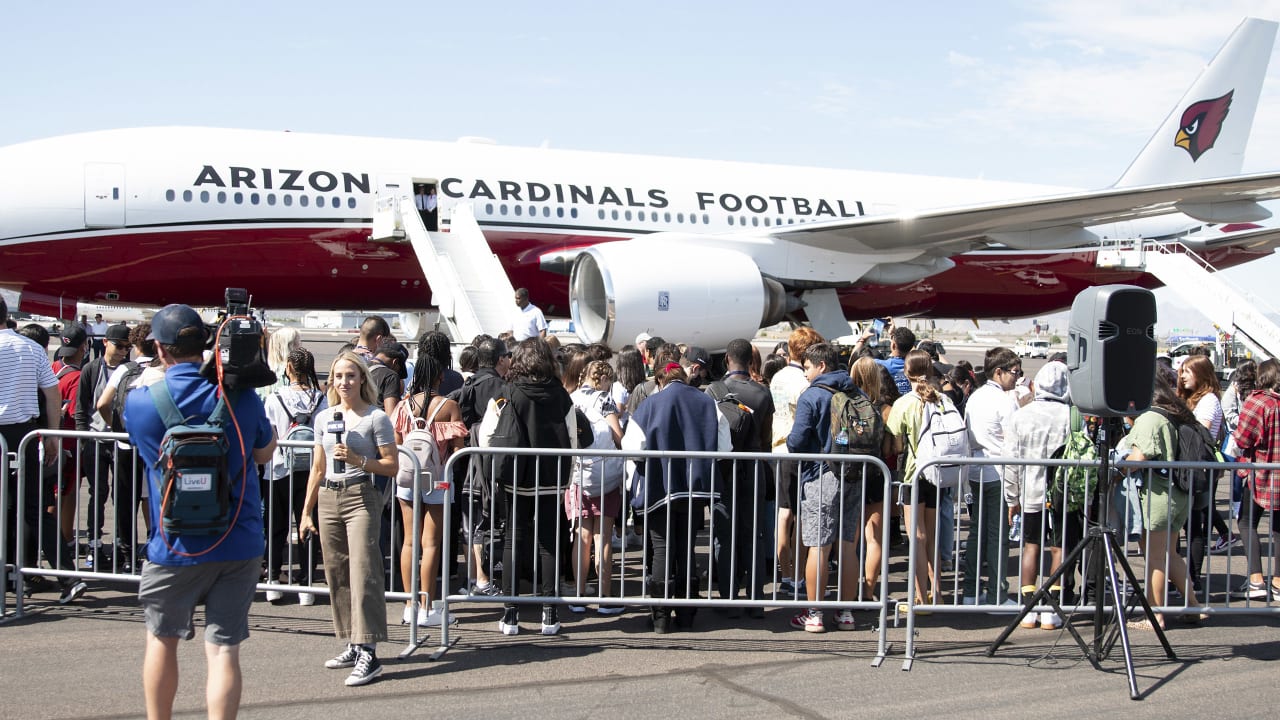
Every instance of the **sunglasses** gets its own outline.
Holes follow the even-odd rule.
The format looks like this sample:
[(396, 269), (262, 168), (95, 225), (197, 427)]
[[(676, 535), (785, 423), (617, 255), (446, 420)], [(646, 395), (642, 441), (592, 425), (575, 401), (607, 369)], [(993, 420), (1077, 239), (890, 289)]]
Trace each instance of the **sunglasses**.
[(1012, 374), (1016, 377), (1021, 377), (1023, 374), (1023, 369), (1019, 366), (1015, 366), (1011, 367), (1004, 367), (999, 369)]

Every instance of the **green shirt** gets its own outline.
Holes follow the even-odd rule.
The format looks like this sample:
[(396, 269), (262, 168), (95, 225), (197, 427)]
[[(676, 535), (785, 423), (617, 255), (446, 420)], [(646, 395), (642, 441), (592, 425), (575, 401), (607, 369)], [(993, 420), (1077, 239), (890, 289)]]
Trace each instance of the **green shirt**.
[(1173, 424), (1158, 413), (1148, 410), (1137, 417), (1128, 436), (1131, 447), (1142, 453), (1148, 461), (1168, 460), (1172, 461), (1176, 455), (1178, 444), (1177, 436)]
[(916, 393), (912, 392), (898, 398), (891, 408), (886, 424), (886, 431), (904, 440), (905, 458), (903, 465), (901, 478), (904, 483), (910, 482), (915, 470), (916, 458), (916, 447), (923, 423), (923, 415), (924, 401)]

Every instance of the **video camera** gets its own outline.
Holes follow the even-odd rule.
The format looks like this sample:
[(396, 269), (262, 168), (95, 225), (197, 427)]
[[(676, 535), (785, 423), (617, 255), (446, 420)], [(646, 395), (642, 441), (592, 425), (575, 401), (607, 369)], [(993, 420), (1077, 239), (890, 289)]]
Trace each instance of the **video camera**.
[(221, 382), (229, 390), (243, 390), (272, 385), (278, 380), (266, 363), (264, 334), (261, 324), (252, 316), (249, 306), (249, 294), (245, 288), (226, 288), (225, 293), (226, 307), (220, 315), (219, 322), (210, 334), (209, 349), (213, 351), (201, 368), (201, 375), (210, 382), (217, 384), (221, 374)]

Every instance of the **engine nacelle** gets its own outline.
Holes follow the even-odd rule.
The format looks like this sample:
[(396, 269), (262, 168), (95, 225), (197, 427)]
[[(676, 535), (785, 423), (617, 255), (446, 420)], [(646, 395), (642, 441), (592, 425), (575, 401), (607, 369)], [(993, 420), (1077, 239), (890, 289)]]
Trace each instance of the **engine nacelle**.
[(644, 332), (716, 351), (723, 349), (732, 338), (753, 337), (758, 328), (777, 323), (795, 303), (777, 281), (763, 277), (754, 260), (741, 252), (662, 240), (643, 239), (600, 244), (587, 249), (576, 258), (570, 278), (570, 307), (576, 333), (586, 343), (600, 342), (616, 349), (632, 342), (639, 333)]

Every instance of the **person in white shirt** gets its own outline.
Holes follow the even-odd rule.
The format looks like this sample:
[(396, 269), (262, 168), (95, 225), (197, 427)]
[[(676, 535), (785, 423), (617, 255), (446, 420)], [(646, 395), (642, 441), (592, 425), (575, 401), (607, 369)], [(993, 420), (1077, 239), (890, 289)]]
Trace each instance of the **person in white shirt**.
[[(0, 538), (13, 551), (18, 528), (13, 522), (20, 514), (24, 521), (22, 528), (25, 538), (23, 556), (9, 561), (19, 565), (34, 566), (41, 548), (52, 566), (70, 570), (75, 568), (74, 561), (61, 537), (59, 522), (40, 499), (51, 497), (57, 475), (41, 473), (41, 446), (44, 452), (43, 463), (49, 465), (55, 462), (59, 451), (58, 439), (46, 435), (38, 442), (28, 442), (24, 448), (20, 442), (30, 432), (44, 428), (55, 429), (60, 427), (61, 397), (58, 384), (45, 349), (6, 326), (8, 306), (0, 297), (0, 433), (8, 451), (16, 453), (21, 449), (23, 454), (8, 468), (9, 476), (0, 478), (7, 485), (9, 502), (15, 502), (19, 481), (25, 488), (22, 505), (18, 510), (3, 509), (11, 515), (8, 532), (15, 535)], [(59, 602), (65, 604), (80, 596), (87, 586), (82, 582), (66, 579), (60, 580), (61, 592)], [(34, 582), (18, 578), (18, 586), (34, 587)], [(9, 592), (5, 586), (0, 592)]]
[(87, 325), (87, 329), (92, 339), (92, 345), (93, 353), (95, 358), (102, 356), (104, 351), (104, 338), (109, 325), (104, 320), (101, 313), (95, 315), (94, 323)]
[(527, 289), (521, 288), (515, 291), (514, 300), (518, 310), (513, 318), (512, 331), (514, 339), (518, 342), (534, 337), (547, 338), (547, 323), (541, 310), (529, 301), (529, 293)]
[[(973, 466), (970, 478), (974, 483), (971, 489), (973, 498), (969, 505), (970, 527), (963, 563), (964, 573), (962, 591), (965, 604), (1000, 604), (1010, 601), (1008, 575), (1006, 570), (1007, 552), (1006, 540), (1008, 523), (1004, 507), (1000, 467), (993, 465)], [(972, 394), (966, 404), (965, 414), (970, 436), (970, 443), (975, 457), (995, 457), (1005, 455), (1005, 440), (1010, 437), (1009, 427), (1019, 405), (1013, 391), (1022, 372), (1021, 361), (1011, 349), (996, 346), (987, 352), (984, 365), (987, 383)], [(988, 577), (986, 603), (982, 602), (981, 575), (984, 560)]]
[(438, 230), (437, 215), (437, 198), (435, 185), (418, 185), (415, 194), (415, 206), (419, 213), (425, 228), (430, 231)]

